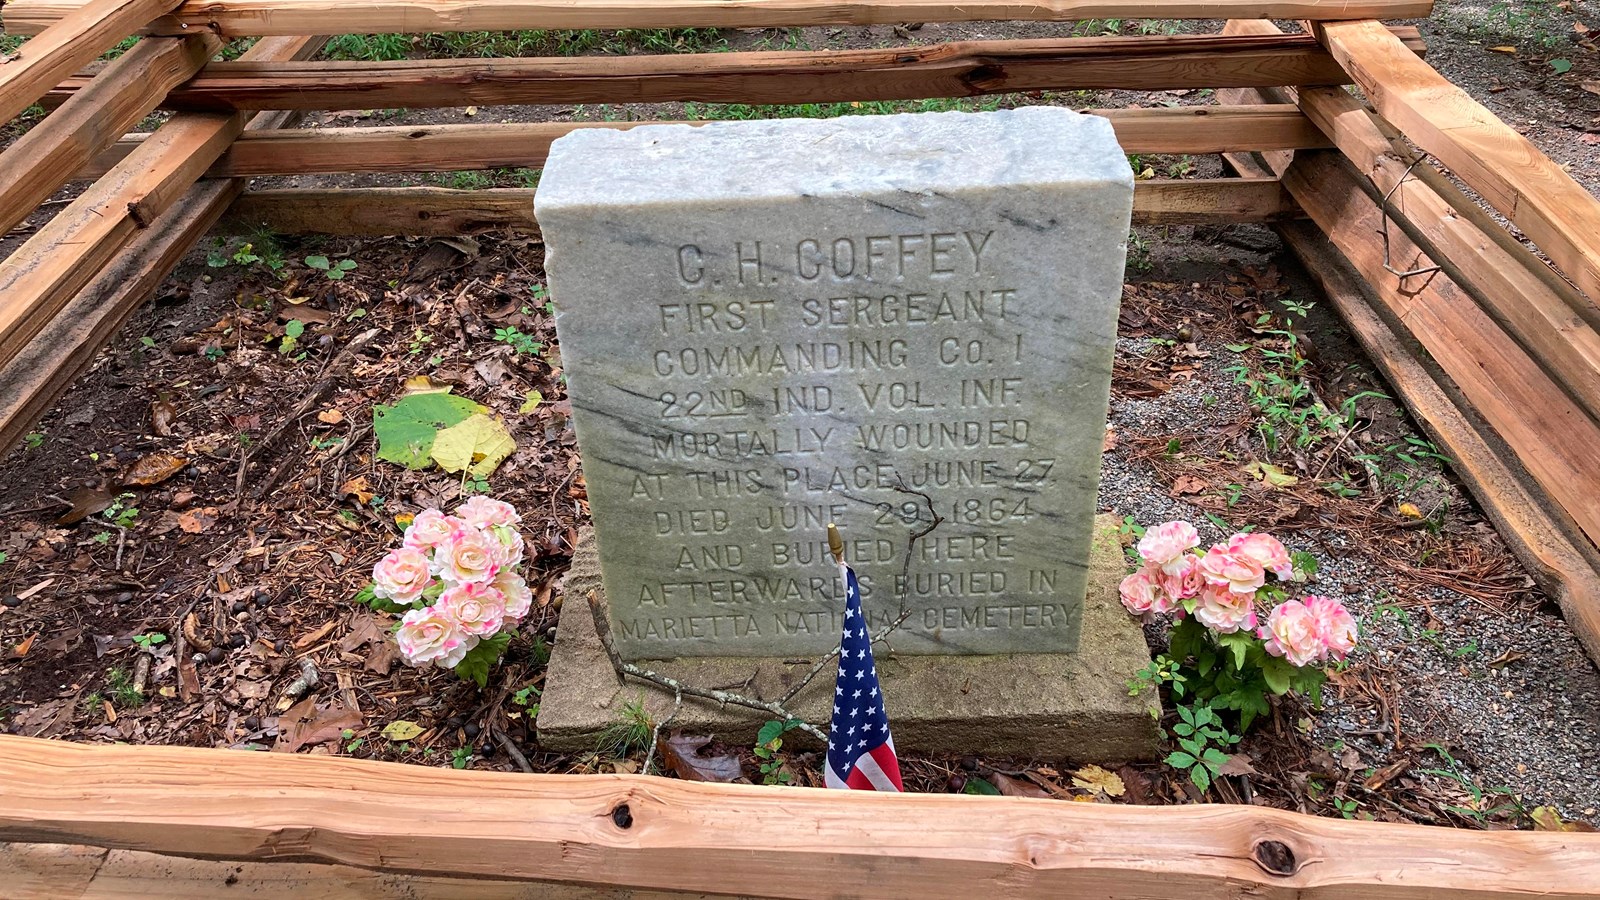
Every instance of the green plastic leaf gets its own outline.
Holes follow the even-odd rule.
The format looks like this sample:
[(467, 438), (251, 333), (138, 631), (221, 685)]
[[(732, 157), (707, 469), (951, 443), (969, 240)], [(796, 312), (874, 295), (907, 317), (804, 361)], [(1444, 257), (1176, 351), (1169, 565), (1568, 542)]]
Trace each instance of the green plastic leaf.
[(1251, 345), (1245, 344), (1231, 343), (1224, 345), (1225, 349), (1235, 353), (1241, 353), (1249, 350)]
[(1235, 669), (1241, 670), (1245, 667), (1247, 653), (1251, 645), (1256, 639), (1248, 632), (1241, 631), (1223, 635), (1218, 638), (1218, 644), (1232, 652)]
[(1290, 689), (1293, 666), (1281, 658), (1277, 657), (1268, 657), (1262, 664), (1262, 673), (1269, 689), (1276, 695), (1282, 695)]
[(473, 401), (444, 392), (411, 393), (392, 406), (374, 406), (374, 428), (379, 444), (378, 455), (380, 459), (400, 464), (411, 469), (421, 469), (429, 464), (436, 437), (442, 430), (456, 425), (486, 409)]
[(490, 669), (499, 661), (509, 643), (511, 636), (510, 632), (502, 632), (492, 637), (482, 640), (469, 652), (453, 670), (462, 680), (475, 682), (480, 688), (486, 687)]
[(478, 478), (488, 477), (517, 447), (504, 425), (481, 412), (471, 416), (457, 424), (437, 432), (430, 451), (431, 457), (447, 472), (458, 472), (466, 470)]
[(381, 733), (384, 738), (395, 742), (412, 740), (421, 735), (424, 729), (413, 721), (398, 720), (392, 722), (385, 726)]
[(963, 794), (980, 795), (989, 795), (1000, 796), (1001, 792), (991, 782), (979, 777), (968, 777), (963, 790)]
[(1563, 58), (1556, 58), (1549, 61), (1551, 68), (1558, 74), (1564, 74), (1572, 70), (1573, 64), (1570, 60)]

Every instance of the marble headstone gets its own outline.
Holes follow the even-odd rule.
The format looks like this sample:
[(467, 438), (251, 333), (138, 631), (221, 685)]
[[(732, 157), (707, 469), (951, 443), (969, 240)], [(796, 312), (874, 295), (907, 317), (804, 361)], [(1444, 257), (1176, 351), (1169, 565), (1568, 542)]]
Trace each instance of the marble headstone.
[(893, 619), (903, 598), (912, 613), (893, 641), (896, 652), (918, 654), (1064, 653), (1077, 650), (1133, 188), (1132, 172), (1107, 120), (1057, 108), (1037, 107), (1006, 111), (584, 129), (555, 141), (535, 200), (614, 636), (625, 657), (786, 656), (825, 653), (839, 641), (842, 586), (827, 550), (825, 524), (836, 521), (860, 579), (869, 628)]

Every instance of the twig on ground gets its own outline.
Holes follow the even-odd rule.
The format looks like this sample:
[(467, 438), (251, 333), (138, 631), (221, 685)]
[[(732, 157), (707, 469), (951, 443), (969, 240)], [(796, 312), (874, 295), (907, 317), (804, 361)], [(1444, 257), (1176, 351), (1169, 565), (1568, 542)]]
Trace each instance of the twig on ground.
[[(274, 444), (332, 389), (360, 352), (382, 332), (376, 328), (363, 333), (346, 345), (324, 370), (323, 376), (284, 419), (256, 443), (254, 451), (243, 456), (236, 477), (235, 494), (242, 495), (250, 464), (271, 451)], [(261, 480), (252, 492), (253, 497), (259, 499), (266, 493), (281, 474), (281, 467), (270, 471), (267, 477)]]
[(497, 728), (491, 728), (491, 736), (524, 773), (533, 774), (534, 770), (527, 758), (516, 746), (507, 735)]
[(599, 638), (619, 677), (627, 676), (654, 683), (680, 694), (708, 699), (723, 705), (734, 705), (766, 712), (787, 721), (793, 720), (801, 723), (797, 727), (821, 741), (826, 742), (827, 736), (816, 727), (800, 720), (780, 703), (760, 700), (724, 691), (697, 687), (622, 660), (613, 643), (609, 626), (597, 592), (591, 591), (587, 598)]
[(675, 689), (674, 705), (671, 713), (656, 723), (652, 731), (652, 738), (641, 772), (646, 775), (650, 774), (651, 767), (659, 745), (661, 730), (676, 717), (681, 708), (683, 696), (682, 689)]
[[(910, 534), (902, 562), (902, 569), (896, 594), (899, 602), (899, 608), (896, 618), (872, 636), (872, 644), (884, 643), (888, 636), (901, 627), (911, 614), (908, 604), (909, 582), (909, 570), (917, 542), (932, 533), (944, 520), (936, 511), (931, 497), (925, 493), (906, 487), (903, 478), (897, 474), (897, 485), (893, 488), (897, 492), (919, 496), (927, 505), (931, 520), (929, 526)], [(786, 705), (792, 700), (839, 655), (840, 647), (836, 646), (832, 651), (817, 662), (778, 702)]]

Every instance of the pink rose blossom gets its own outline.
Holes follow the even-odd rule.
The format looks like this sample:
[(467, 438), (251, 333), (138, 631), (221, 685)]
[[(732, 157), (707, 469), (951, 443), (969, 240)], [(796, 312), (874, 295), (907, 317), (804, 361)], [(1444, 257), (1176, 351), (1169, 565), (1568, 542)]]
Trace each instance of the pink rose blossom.
[(1329, 655), (1334, 659), (1343, 660), (1357, 645), (1357, 629), (1356, 622), (1343, 604), (1334, 599), (1318, 595), (1308, 595), (1303, 603), (1316, 622), (1319, 635)]
[(521, 520), (513, 505), (480, 494), (470, 498), (457, 508), (456, 516), (470, 525), (478, 527), (498, 526), (516, 526)]
[(502, 566), (507, 567), (516, 566), (522, 562), (524, 555), (524, 540), (521, 534), (513, 526), (495, 525), (487, 527), (486, 531), (499, 542), (502, 548), (501, 561)]
[(1158, 611), (1157, 607), (1164, 598), (1151, 575), (1149, 568), (1126, 576), (1119, 584), (1119, 591), (1123, 605), (1131, 613), (1139, 616)]
[(411, 547), (402, 547), (391, 552), (376, 564), (373, 570), (373, 592), (377, 597), (389, 600), (401, 606), (415, 604), (432, 583), (428, 555), (421, 550)]
[(431, 662), (441, 668), (454, 668), (478, 642), (479, 638), (464, 632), (455, 620), (443, 615), (434, 607), (425, 607), (407, 612), (395, 636), (404, 662), (414, 667), (421, 667)]
[(1227, 588), (1235, 593), (1252, 595), (1265, 583), (1265, 572), (1260, 563), (1251, 557), (1233, 555), (1219, 545), (1210, 548), (1199, 564), (1204, 579), (1208, 584)]
[(463, 633), (479, 637), (491, 637), (499, 631), (506, 617), (506, 599), (497, 588), (485, 583), (469, 582), (444, 590), (434, 606), (436, 613), (455, 622)]
[(1137, 545), (1138, 552), (1145, 563), (1160, 568), (1169, 575), (1179, 576), (1185, 567), (1184, 559), (1187, 553), (1199, 544), (1199, 535), (1192, 525), (1183, 521), (1172, 521), (1148, 529)]
[(1266, 625), (1259, 630), (1258, 636), (1265, 641), (1265, 649), (1271, 655), (1284, 658), (1295, 666), (1304, 666), (1319, 662), (1324, 658), (1327, 651), (1316, 616), (1301, 601), (1288, 601), (1271, 610)]
[(446, 542), (466, 524), (454, 516), (446, 516), (438, 510), (429, 508), (416, 515), (404, 534), (403, 545), (430, 553)]
[(525, 580), (519, 575), (504, 571), (494, 580), (493, 585), (502, 595), (505, 601), (505, 619), (502, 627), (511, 627), (521, 622), (531, 610), (532, 594)]
[(477, 528), (467, 527), (454, 533), (450, 539), (439, 546), (434, 555), (434, 567), (440, 577), (460, 584), (471, 583), (485, 583), (491, 581), (507, 563), (508, 551), (497, 538)]
[(1201, 559), (1198, 555), (1190, 553), (1181, 558), (1184, 564), (1181, 572), (1170, 574), (1161, 568), (1153, 570), (1157, 585), (1174, 603), (1197, 596), (1205, 583), (1199, 564)]
[(1289, 580), (1293, 574), (1293, 565), (1288, 552), (1279, 540), (1265, 533), (1243, 533), (1234, 535), (1230, 538), (1226, 549), (1231, 556), (1250, 559), (1282, 580)]
[(1199, 593), (1194, 615), (1204, 625), (1220, 635), (1254, 629), (1257, 623), (1254, 595), (1237, 593), (1223, 586), (1207, 584)]

